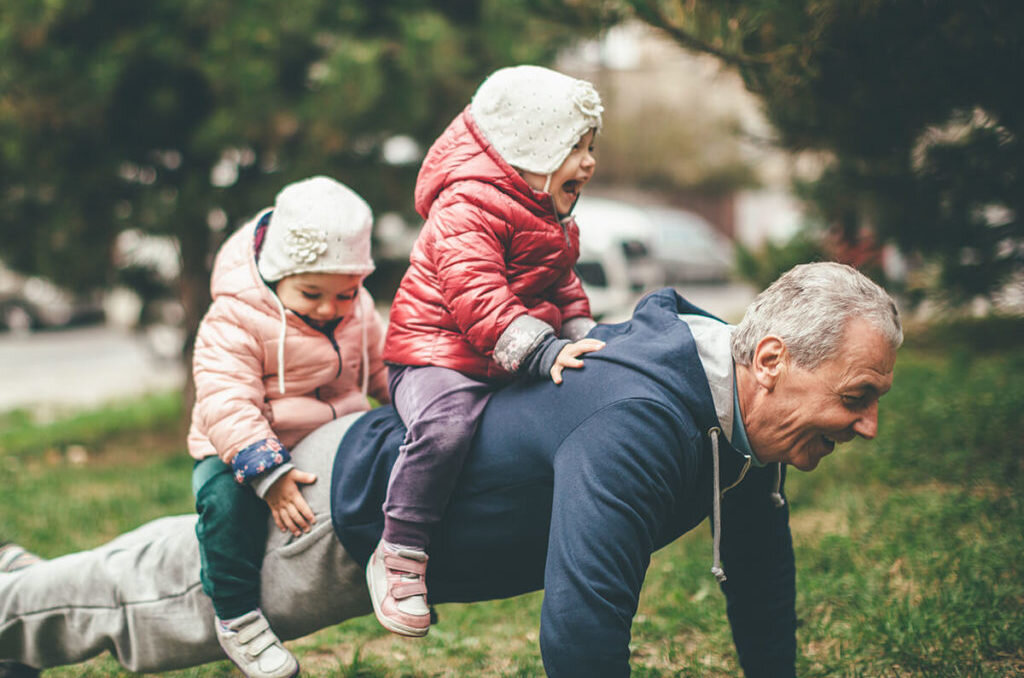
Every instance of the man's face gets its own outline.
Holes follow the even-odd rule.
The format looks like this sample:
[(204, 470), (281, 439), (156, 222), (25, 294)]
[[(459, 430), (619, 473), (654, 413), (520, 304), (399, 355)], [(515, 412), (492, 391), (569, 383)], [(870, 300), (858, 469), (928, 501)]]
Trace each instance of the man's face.
[(812, 370), (796, 367), (788, 357), (784, 359), (774, 386), (764, 399), (764, 410), (759, 412), (757, 430), (750, 435), (753, 448), (762, 462), (782, 461), (805, 471), (814, 469), (823, 457), (831, 453), (837, 443), (847, 442), (859, 435), (869, 440), (876, 436), (879, 398), (891, 388), (896, 353), (885, 337), (866, 321), (852, 318), (848, 324), (837, 356), (820, 364)]

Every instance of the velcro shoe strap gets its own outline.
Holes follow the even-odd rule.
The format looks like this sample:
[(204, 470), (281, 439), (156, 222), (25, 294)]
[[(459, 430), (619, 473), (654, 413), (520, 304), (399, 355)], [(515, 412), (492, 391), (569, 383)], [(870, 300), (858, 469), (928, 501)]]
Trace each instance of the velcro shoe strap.
[(265, 650), (275, 644), (274, 636), (269, 633), (267, 633), (262, 636), (255, 639), (245, 647), (247, 653), (250, 657), (255, 658), (259, 656)]
[(269, 622), (264, 618), (260, 618), (245, 626), (238, 631), (238, 641), (244, 645), (250, 643), (262, 633), (269, 629)]
[(407, 574), (417, 575), (421, 577), (425, 576), (426, 566), (426, 562), (422, 562), (407, 558), (394, 554), (386, 554), (384, 556), (384, 561), (385, 567), (389, 570)]
[(402, 582), (395, 583), (390, 586), (390, 594), (396, 600), (403, 600), (414, 596), (421, 595), (425, 596), (427, 592), (426, 586), (422, 579), (414, 581)]

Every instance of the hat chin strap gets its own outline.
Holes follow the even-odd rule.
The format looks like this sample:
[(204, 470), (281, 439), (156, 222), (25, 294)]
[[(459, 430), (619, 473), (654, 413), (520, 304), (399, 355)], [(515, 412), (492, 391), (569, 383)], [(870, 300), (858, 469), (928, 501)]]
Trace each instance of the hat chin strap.
[(552, 179), (553, 174), (548, 174), (546, 178), (545, 184), (542, 192), (550, 193), (550, 187)]

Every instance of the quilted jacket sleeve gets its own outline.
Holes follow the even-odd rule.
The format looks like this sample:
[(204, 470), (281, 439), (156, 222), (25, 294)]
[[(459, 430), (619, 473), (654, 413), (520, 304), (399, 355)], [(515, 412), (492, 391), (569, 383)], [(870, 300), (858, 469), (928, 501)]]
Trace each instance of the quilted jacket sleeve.
[(591, 312), (588, 299), (580, 281), (574, 270), (568, 269), (552, 290), (551, 299), (558, 307), (561, 312), (563, 322), (578, 317), (591, 318)]
[(387, 368), (382, 359), (385, 331), (385, 325), (380, 315), (375, 308), (373, 300), (369, 293), (364, 290), (363, 295), (363, 317), (367, 327), (369, 373), (368, 394), (384, 405), (390, 402), (387, 380)]
[(193, 374), (196, 390), (196, 402), (193, 412), (194, 425), (204, 432), (223, 461), (230, 465), (239, 452), (265, 441), (278, 441), (267, 418), (268, 411), (264, 403), (263, 370), (263, 344), (244, 329), (244, 325), (233, 318), (229, 310), (223, 307), (231, 301), (217, 299), (201, 324), (196, 339), (193, 362)]

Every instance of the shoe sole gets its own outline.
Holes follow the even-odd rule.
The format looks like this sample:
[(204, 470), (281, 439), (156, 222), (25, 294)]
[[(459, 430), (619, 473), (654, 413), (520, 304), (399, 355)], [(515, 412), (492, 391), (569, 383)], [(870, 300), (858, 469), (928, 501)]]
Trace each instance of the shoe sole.
[[(226, 658), (245, 676), (249, 676), (245, 671), (239, 664), (229, 657)], [(300, 675), (301, 668), (299, 664), (297, 663), (295, 671), (287, 678), (295, 678)], [(4, 678), (1, 675), (0, 678)]]
[[(387, 630), (398, 635), (409, 637), (425, 637), (429, 631), (429, 626), (425, 628), (414, 628), (393, 620), (383, 615), (382, 611), (378, 602), (378, 598), (373, 581), (369, 565), (366, 570), (366, 579), (375, 615), (379, 623)], [(373, 555), (370, 556), (372, 561)]]

